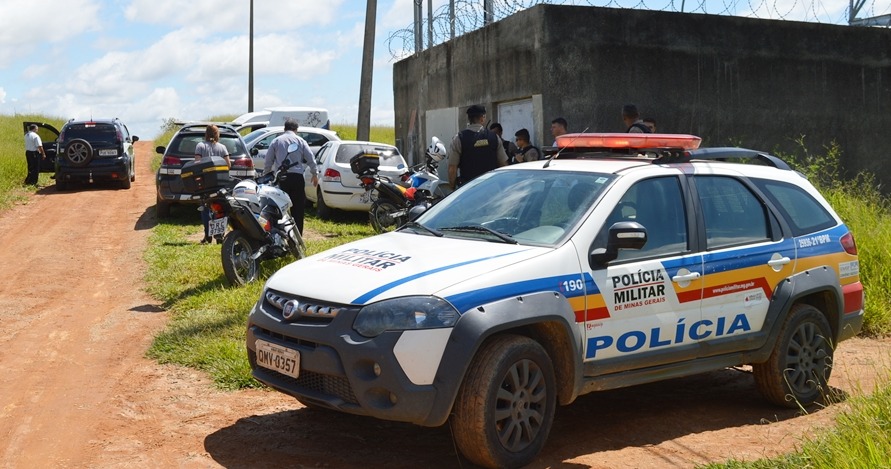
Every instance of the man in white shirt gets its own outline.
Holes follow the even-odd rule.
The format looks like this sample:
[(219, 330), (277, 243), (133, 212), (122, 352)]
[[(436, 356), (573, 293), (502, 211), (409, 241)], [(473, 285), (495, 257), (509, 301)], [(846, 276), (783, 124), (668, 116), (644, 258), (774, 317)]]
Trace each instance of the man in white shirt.
[(24, 185), (37, 185), (40, 167), (40, 160), (46, 157), (45, 151), (42, 145), (42, 141), (37, 133), (38, 127), (36, 124), (31, 124), (28, 131), (25, 135), (25, 151), (27, 163), (27, 174)]

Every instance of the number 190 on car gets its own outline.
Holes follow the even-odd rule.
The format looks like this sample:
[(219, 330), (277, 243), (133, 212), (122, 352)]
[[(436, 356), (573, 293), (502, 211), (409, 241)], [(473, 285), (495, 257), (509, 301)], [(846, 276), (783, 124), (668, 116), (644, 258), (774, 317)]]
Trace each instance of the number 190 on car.
[(262, 340), (256, 340), (256, 348), (257, 364), (264, 367), (278, 372), (297, 379), (299, 373), (299, 352), (295, 350), (284, 347)]

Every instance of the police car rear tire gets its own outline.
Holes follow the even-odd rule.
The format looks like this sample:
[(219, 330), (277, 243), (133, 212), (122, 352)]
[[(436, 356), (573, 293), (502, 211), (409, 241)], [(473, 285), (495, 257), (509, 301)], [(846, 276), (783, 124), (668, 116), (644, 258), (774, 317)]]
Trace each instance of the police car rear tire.
[(530, 463), (543, 448), (554, 420), (556, 401), (556, 380), (550, 358), (540, 344), (527, 337), (515, 335), (502, 335), (489, 340), (479, 350), (470, 366), (457, 396), (451, 423), (456, 444), (463, 455), (476, 464), (488, 467), (518, 467)]
[(769, 401), (775, 404), (792, 408), (809, 405), (828, 395), (830, 391), (827, 384), (832, 370), (833, 348), (831, 342), (831, 331), (826, 317), (815, 307), (807, 304), (796, 304), (791, 309), (769, 358), (766, 362), (753, 365), (753, 374), (760, 393)]

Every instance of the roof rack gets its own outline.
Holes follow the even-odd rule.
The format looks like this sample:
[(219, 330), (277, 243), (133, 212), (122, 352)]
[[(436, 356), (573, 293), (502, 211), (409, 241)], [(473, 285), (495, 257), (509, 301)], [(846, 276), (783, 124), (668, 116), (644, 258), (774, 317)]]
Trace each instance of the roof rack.
[(783, 160), (775, 156), (759, 151), (748, 149), (733, 147), (717, 147), (715, 148), (704, 148), (688, 151), (681, 154), (674, 153), (658, 157), (652, 162), (657, 163), (673, 163), (688, 162), (695, 159), (700, 160), (746, 159), (755, 160), (760, 163), (780, 169), (787, 170), (793, 169)]

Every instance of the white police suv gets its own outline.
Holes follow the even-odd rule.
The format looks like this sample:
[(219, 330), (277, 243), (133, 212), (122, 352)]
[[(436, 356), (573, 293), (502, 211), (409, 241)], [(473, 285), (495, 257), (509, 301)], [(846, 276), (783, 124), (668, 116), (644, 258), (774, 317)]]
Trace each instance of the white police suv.
[(854, 236), (808, 180), (774, 156), (738, 148), (700, 149), (698, 136), (659, 134), (572, 134), (558, 137), (559, 152), (546, 160), (502, 167), (471, 182), (399, 230), (347, 244), (288, 265), (271, 277), (248, 319), (247, 349), (255, 378), (310, 405), (425, 426), (440, 426), (450, 419), (460, 452), (476, 464), (510, 468), (531, 462), (541, 450), (552, 426), (556, 405), (567, 405), (583, 394), (751, 363), (756, 387), (767, 400), (783, 406), (807, 405), (821, 398), (827, 387), (835, 345), (861, 330), (864, 300)]

